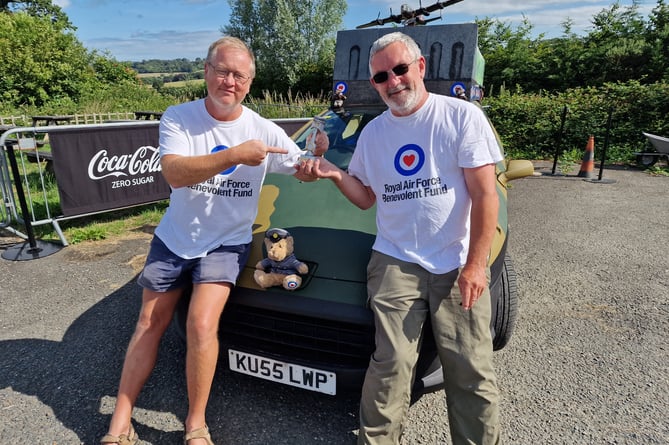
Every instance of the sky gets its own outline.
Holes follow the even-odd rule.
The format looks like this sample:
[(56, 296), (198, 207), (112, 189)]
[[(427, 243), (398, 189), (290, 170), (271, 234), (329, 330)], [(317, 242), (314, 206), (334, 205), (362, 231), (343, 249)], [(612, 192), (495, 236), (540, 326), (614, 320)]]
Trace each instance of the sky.
[[(221, 29), (228, 24), (231, 11), (228, 0), (54, 0), (65, 12), (76, 29), (76, 36), (87, 49), (105, 52), (120, 61), (139, 61), (153, 59), (204, 58), (209, 44), (221, 36)], [(568, 18), (573, 21), (572, 30), (580, 35), (592, 28), (591, 20), (598, 13), (614, 4), (616, 0), (582, 0), (578, 1), (558, 0), (498, 0), (494, 1), (476, 0), (465, 0), (442, 10), (441, 19), (430, 24), (464, 23), (488, 17), (510, 24), (514, 30), (524, 17), (528, 19), (537, 34), (544, 33), (546, 37), (559, 37), (562, 33), (562, 24)], [(414, 8), (419, 8), (420, 0), (348, 0), (348, 7), (343, 20), (343, 29), (351, 29), (380, 17), (387, 17), (392, 7), (393, 14), (399, 13), (400, 6), (403, 2)], [(639, 12), (646, 17), (657, 4), (657, 0), (638, 0)], [(620, 6), (627, 7), (633, 4), (632, 0), (619, 0)], [(436, 0), (422, 0), (422, 6), (433, 5)], [(440, 12), (433, 12), (430, 17), (438, 16)]]

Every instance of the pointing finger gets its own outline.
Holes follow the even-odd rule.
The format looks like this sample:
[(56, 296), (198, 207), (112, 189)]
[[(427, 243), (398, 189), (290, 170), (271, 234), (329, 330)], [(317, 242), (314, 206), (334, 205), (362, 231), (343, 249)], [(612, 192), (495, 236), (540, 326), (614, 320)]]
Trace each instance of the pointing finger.
[(267, 149), (267, 153), (271, 153), (286, 154), (288, 153), (288, 150), (283, 148), (278, 147), (268, 146)]

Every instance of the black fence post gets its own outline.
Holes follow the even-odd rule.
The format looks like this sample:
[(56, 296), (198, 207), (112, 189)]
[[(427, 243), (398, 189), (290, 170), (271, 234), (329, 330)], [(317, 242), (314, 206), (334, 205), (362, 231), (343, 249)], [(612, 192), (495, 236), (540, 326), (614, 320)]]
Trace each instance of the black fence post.
[(551, 174), (554, 175), (556, 174), (556, 169), (559, 155), (561, 154), (561, 143), (565, 125), (566, 117), (568, 111), (568, 107), (565, 105), (562, 112), (560, 129), (558, 133), (557, 138), (553, 164)]
[(609, 143), (610, 134), (612, 123), (613, 108), (609, 108), (605, 138), (599, 170), (598, 179), (601, 180), (603, 175), (603, 170)]
[(610, 107), (609, 109), (607, 121), (605, 137), (601, 158), (599, 172), (597, 179), (586, 179), (586, 181), (594, 183), (609, 184), (617, 182), (611, 179), (603, 179), (603, 174), (604, 164), (606, 159), (606, 155), (609, 143), (609, 140), (612, 122), (613, 111), (613, 107)]

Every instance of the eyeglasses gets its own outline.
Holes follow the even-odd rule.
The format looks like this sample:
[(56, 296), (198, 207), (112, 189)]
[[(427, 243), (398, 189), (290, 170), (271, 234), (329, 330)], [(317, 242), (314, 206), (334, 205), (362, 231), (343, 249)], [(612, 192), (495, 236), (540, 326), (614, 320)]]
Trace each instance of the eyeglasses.
[[(405, 74), (409, 71), (409, 66), (419, 59), (414, 59), (412, 62), (408, 63), (399, 64), (393, 67), (391, 71), (396, 75), (394, 76), (400, 76)], [(377, 84), (382, 84), (388, 80), (390, 71), (383, 71), (375, 74), (372, 77), (373, 82)]]
[(216, 68), (211, 62), (207, 62), (214, 72), (216, 76), (220, 79), (227, 79), (231, 73), (235, 82), (241, 85), (243, 85), (250, 80), (251, 76), (239, 72), (222, 69)]

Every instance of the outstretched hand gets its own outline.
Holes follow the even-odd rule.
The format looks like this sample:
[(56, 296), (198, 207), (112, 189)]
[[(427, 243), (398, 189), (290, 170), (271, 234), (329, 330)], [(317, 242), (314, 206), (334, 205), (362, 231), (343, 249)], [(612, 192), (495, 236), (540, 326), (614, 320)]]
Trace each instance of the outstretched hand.
[(342, 170), (337, 167), (326, 159), (321, 157), (313, 159), (301, 160), (295, 167), (297, 170), (297, 175), (314, 180), (322, 178), (326, 178), (336, 180), (341, 180), (342, 176)]

